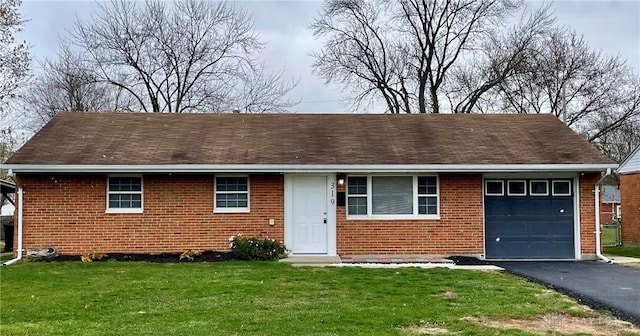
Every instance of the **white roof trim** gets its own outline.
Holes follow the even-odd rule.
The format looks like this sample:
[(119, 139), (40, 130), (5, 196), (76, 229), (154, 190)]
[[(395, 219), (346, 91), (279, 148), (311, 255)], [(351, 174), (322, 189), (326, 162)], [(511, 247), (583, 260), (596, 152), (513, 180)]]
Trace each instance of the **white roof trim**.
[(408, 164), (382, 165), (377, 164), (369, 165), (346, 165), (342, 164), (330, 165), (275, 164), (231, 164), (227, 165), (195, 164), (135, 165), (42, 165), (20, 164), (6, 164), (0, 168), (11, 170), (16, 173), (61, 173), (65, 172), (84, 173), (101, 173), (105, 172), (112, 173), (204, 173), (227, 172), (247, 173), (268, 172), (278, 173), (291, 172), (345, 172), (421, 172), (425, 171), (434, 172), (458, 172), (462, 173), (469, 172), (524, 172), (547, 171), (603, 171), (609, 168), (613, 169), (617, 168), (618, 164), (471, 164), (467, 165), (461, 164), (422, 164), (412, 165)]

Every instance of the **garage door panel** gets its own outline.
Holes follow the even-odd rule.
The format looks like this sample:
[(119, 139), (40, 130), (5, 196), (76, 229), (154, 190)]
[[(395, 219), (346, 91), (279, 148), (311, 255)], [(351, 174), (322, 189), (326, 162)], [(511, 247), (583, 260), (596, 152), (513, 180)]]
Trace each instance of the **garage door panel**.
[(573, 220), (549, 220), (547, 221), (541, 221), (535, 222), (536, 224), (530, 226), (530, 234), (534, 235), (537, 234), (543, 234), (546, 236), (552, 236), (573, 235)]
[(547, 197), (529, 197), (527, 205), (529, 208), (529, 215), (532, 217), (546, 217), (551, 215), (556, 211), (553, 211), (552, 206), (549, 201)]
[(504, 216), (504, 210), (503, 210), (506, 205), (507, 204), (506, 199), (495, 197), (497, 198), (491, 198), (486, 200), (485, 203), (485, 215), (488, 216)]
[(549, 234), (554, 236), (556, 240), (557, 239), (561, 239), (564, 237), (571, 237), (573, 240), (574, 230), (573, 225), (573, 221), (567, 221), (563, 223), (558, 222), (552, 223), (548, 227)]
[[(485, 250), (487, 259), (571, 259), (575, 258), (573, 196), (555, 196), (551, 195), (504, 196), (485, 196)], [(504, 180), (506, 185), (508, 180)]]
[(566, 256), (566, 258), (570, 259), (574, 257), (573, 241), (573, 237), (568, 237), (568, 239), (564, 241), (554, 241), (552, 245), (553, 251), (554, 254), (559, 255)]
[(511, 197), (507, 199), (506, 205), (508, 210), (508, 214), (512, 216), (523, 216), (527, 217), (531, 215), (531, 210), (527, 199), (523, 197)]
[(528, 229), (526, 223), (519, 223), (505, 219), (502, 220), (494, 221), (492, 226), (486, 228), (488, 229), (486, 231), (487, 236), (493, 236), (494, 238), (507, 237), (511, 237), (526, 236)]

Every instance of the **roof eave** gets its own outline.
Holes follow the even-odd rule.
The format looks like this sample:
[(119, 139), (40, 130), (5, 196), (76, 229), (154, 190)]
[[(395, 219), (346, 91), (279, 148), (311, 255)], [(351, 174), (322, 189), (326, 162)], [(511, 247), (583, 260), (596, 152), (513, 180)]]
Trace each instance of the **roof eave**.
[(249, 173), (285, 173), (356, 172), (370, 172), (374, 173), (397, 172), (420, 172), (424, 171), (433, 172), (481, 173), (496, 172), (528, 172), (551, 171), (603, 171), (618, 168), (617, 164), (596, 163), (592, 164), (365, 164), (361, 165), (333, 164), (322, 165), (302, 164), (165, 164), (143, 165), (66, 165), (44, 164), (3, 164), (2, 169), (10, 170), (16, 173), (209, 173), (226, 172)]

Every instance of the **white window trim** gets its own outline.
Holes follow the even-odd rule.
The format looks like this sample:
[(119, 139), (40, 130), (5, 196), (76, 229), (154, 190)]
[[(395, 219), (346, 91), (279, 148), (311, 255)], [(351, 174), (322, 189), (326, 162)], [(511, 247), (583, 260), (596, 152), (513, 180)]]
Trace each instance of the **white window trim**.
[[(218, 174), (214, 176), (213, 190), (214, 194), (213, 204), (214, 206), (214, 213), (250, 213), (250, 180), (249, 175), (235, 174), (236, 175), (228, 174)], [(217, 191), (216, 189), (217, 177), (243, 177), (247, 179), (247, 191)], [(240, 193), (247, 193), (247, 207), (237, 207), (233, 208), (227, 207), (217, 207), (217, 203), (216, 199), (218, 194), (237, 194)]]
[[(525, 180), (507, 180), (507, 184), (506, 189), (508, 197), (509, 196), (527, 196), (527, 181)], [(524, 192), (522, 193), (511, 193), (510, 191), (509, 184), (512, 182), (522, 182), (524, 185)]]
[[(410, 220), (415, 219), (440, 220), (440, 187), (439, 176), (435, 174), (354, 174), (347, 176), (346, 187), (345, 213), (348, 220)], [(372, 176), (382, 176), (386, 177), (397, 176), (412, 176), (413, 210), (413, 214), (372, 214)], [(350, 215), (348, 211), (348, 201), (349, 197), (364, 197), (360, 193), (352, 196), (348, 194), (348, 177), (367, 177), (367, 192), (366, 196), (367, 202), (367, 215)], [(418, 197), (425, 196), (436, 197), (437, 201), (437, 214), (418, 214), (419, 210), (418, 205)], [(426, 194), (418, 194), (418, 177), (436, 177), (436, 195)]]
[[(504, 196), (505, 194), (505, 185), (504, 180), (485, 180), (485, 196)], [(488, 188), (487, 186), (489, 182), (499, 182), (501, 185), (502, 186), (501, 191), (500, 193), (490, 193), (488, 192)]]
[[(549, 181), (547, 180), (530, 180), (529, 183), (529, 195), (532, 196), (549, 196)], [(533, 182), (537, 183), (544, 182), (546, 186), (546, 192), (544, 193), (535, 193), (533, 192), (532, 183), (535, 183)]]
[[(139, 174), (113, 174), (107, 176), (106, 183), (106, 209), (105, 213), (116, 214), (139, 214), (144, 212), (144, 180), (143, 175)], [(141, 194), (141, 208), (109, 208), (109, 194)], [(139, 177), (141, 180), (141, 191), (117, 191), (111, 192), (109, 189), (109, 181), (111, 177)]]
[[(552, 180), (551, 186), (552, 190), (552, 196), (572, 196), (571, 190), (572, 188), (572, 181), (570, 180)], [(555, 188), (555, 182), (560, 182), (569, 183), (569, 189), (568, 187), (569, 192), (567, 193), (556, 193)]]

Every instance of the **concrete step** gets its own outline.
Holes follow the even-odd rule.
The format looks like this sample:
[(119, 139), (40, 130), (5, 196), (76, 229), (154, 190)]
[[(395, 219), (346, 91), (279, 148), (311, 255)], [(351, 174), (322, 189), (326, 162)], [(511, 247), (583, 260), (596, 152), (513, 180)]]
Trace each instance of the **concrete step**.
[(294, 265), (324, 265), (337, 264), (341, 263), (341, 258), (338, 256), (309, 256), (299, 255), (297, 256), (290, 256), (286, 258), (278, 260), (281, 262), (288, 263)]
[(389, 264), (406, 264), (410, 263), (413, 264), (417, 263), (424, 264), (422, 263), (443, 264), (452, 264), (454, 262), (441, 256), (433, 255), (344, 255), (341, 257), (343, 263), (366, 263)]

